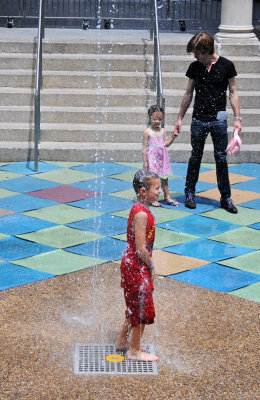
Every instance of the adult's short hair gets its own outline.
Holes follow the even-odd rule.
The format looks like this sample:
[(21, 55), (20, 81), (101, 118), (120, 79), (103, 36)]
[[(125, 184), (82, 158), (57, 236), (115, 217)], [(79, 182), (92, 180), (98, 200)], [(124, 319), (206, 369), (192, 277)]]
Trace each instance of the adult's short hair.
[(188, 53), (198, 51), (202, 53), (207, 53), (211, 55), (214, 53), (214, 38), (205, 32), (200, 32), (191, 38), (187, 45), (187, 49), (186, 49)]
[(136, 193), (137, 195), (143, 186), (145, 189), (149, 189), (151, 184), (151, 180), (159, 178), (159, 176), (155, 173), (146, 169), (141, 169), (135, 173), (133, 180), (133, 187)]

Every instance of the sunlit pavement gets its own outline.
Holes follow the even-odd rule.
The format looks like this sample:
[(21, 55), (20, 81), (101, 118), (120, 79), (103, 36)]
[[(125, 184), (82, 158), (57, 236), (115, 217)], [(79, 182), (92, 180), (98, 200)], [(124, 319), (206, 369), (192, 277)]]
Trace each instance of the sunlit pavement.
[[(39, 162), (38, 173), (34, 172), (33, 163), (18, 162), (0, 164), (0, 289), (4, 290), (107, 263), (111, 261), (119, 263), (126, 244), (127, 217), (134, 200), (132, 180), (134, 174), (141, 164), (121, 163), (90, 163)], [(214, 165), (203, 164), (197, 186), (196, 200), (197, 206), (195, 210), (185, 209), (183, 196), (187, 164), (171, 164), (174, 175), (169, 183), (172, 196), (180, 202), (179, 207), (165, 206), (151, 209), (157, 220), (157, 225), (154, 255), (157, 275), (220, 292), (224, 292), (250, 300), (260, 302), (260, 175), (260, 164), (238, 164), (229, 166), (233, 202), (238, 206), (238, 214), (231, 214), (219, 208), (219, 193), (217, 187)]]

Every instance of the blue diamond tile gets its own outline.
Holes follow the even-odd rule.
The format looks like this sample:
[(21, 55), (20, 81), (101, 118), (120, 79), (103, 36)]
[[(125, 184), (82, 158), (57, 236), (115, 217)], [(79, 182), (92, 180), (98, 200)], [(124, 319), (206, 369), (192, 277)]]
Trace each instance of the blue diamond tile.
[(187, 271), (181, 273), (168, 276), (169, 278), (194, 285), (205, 288), (217, 291), (223, 292), (227, 292), (235, 290), (240, 288), (246, 286), (253, 284), (260, 281), (260, 275), (230, 268), (226, 267), (216, 264), (211, 264), (204, 266), (200, 267)]
[(73, 184), (70, 185), (72, 186), (81, 189), (86, 190), (90, 190), (95, 192), (98, 193), (106, 194), (115, 192), (125, 190), (132, 188), (132, 183), (125, 181), (123, 181), (116, 179), (104, 177), (99, 177), (99, 178), (87, 180), (87, 181), (80, 182)]
[(49, 278), (55, 276), (55, 275), (37, 271), (12, 264), (8, 263), (2, 263), (0, 266), (0, 290), (3, 290), (22, 285), (31, 283)]
[(22, 239), (11, 237), (4, 239), (0, 240), (0, 259), (5, 261), (9, 261), (16, 260), (33, 256), (42, 253), (52, 251), (54, 250), (54, 248), (47, 246), (39, 244), (40, 243), (30, 242)]
[(260, 193), (260, 179), (255, 179), (253, 180), (252, 180), (236, 184), (232, 185), (232, 188), (235, 189), (241, 190), (250, 191), (258, 193)]
[(17, 212), (24, 212), (38, 209), (53, 206), (59, 204), (59, 203), (50, 200), (38, 198), (29, 195), (23, 194), (19, 195), (15, 195), (10, 197), (6, 197), (2, 199), (0, 199), (0, 208), (11, 210)]
[(88, 165), (83, 165), (71, 168), (76, 170), (81, 171), (92, 173), (97, 175), (98, 176), (107, 176), (124, 173), (135, 169), (135, 168), (130, 167), (119, 164), (107, 162), (95, 162), (97, 163), (86, 164)]
[(162, 228), (184, 233), (196, 236), (208, 237), (231, 230), (239, 228), (241, 226), (225, 222), (196, 215), (186, 217), (175, 221), (171, 221), (163, 223), (157, 226)]
[(192, 214), (201, 214), (205, 212), (215, 210), (213, 209), (219, 208), (219, 202), (217, 202), (213, 200), (197, 197), (196, 198), (196, 208), (194, 209), (189, 209), (185, 207), (185, 196), (177, 196), (176, 199), (180, 204), (180, 205), (177, 210), (188, 212)]
[(34, 162), (32, 161), (29, 161), (25, 162), (18, 162), (14, 163), (4, 166), (0, 167), (0, 170), (26, 175), (39, 174), (37, 173), (47, 172), (56, 169), (60, 169), (61, 167), (51, 164), (43, 162), (38, 162), (38, 171), (34, 171)]
[(259, 230), (260, 228), (260, 221), (259, 223), (253, 224), (248, 227)]
[(74, 228), (97, 233), (102, 235), (111, 236), (127, 232), (127, 219), (119, 217), (108, 214), (105, 214), (99, 217), (91, 218), (76, 222), (75, 223), (67, 224), (67, 226)]
[(111, 213), (131, 208), (135, 202), (123, 198), (119, 198), (114, 196), (105, 195), (101, 195), (103, 196), (98, 196), (74, 202), (68, 203), (70, 205), (82, 208), (87, 209), (98, 211), (105, 213)]
[(27, 216), (20, 214), (11, 214), (13, 215), (8, 215), (0, 218), (0, 232), (9, 235), (17, 235), (45, 229), (56, 225), (56, 224), (43, 220)]
[(245, 203), (240, 203), (239, 206), (242, 207), (250, 208), (258, 210), (260, 210), (260, 199), (255, 199), (257, 200), (253, 200)]
[(84, 255), (89, 257), (100, 258), (104, 260), (111, 261), (120, 260), (127, 246), (126, 242), (107, 237), (108, 238), (101, 239), (93, 242), (89, 242), (81, 245), (66, 248), (66, 250), (77, 254)]
[(25, 177), (12, 179), (0, 182), (0, 188), (12, 191), (23, 193), (25, 193), (39, 190), (46, 189), (58, 186), (57, 183), (46, 181), (32, 177), (28, 176), (23, 176)]
[(206, 239), (198, 239), (185, 243), (165, 248), (163, 250), (173, 253), (182, 255), (207, 261), (214, 262), (226, 259), (235, 257), (252, 252), (253, 250), (248, 249), (241, 247), (215, 241)]
[(229, 172), (232, 173), (258, 178), (260, 178), (260, 164), (252, 163), (241, 163), (243, 164), (238, 164), (234, 166), (230, 166), (229, 168)]

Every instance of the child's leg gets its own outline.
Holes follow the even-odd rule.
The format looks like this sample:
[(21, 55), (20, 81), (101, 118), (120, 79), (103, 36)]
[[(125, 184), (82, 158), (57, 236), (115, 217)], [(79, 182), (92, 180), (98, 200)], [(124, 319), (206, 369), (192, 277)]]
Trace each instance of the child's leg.
[(154, 207), (161, 207), (161, 203), (157, 201), (154, 201), (150, 204)]
[(173, 205), (176, 206), (180, 204), (178, 202), (171, 199), (168, 184), (168, 178), (164, 179), (161, 179), (161, 183), (164, 194), (164, 201), (170, 205)]
[(130, 322), (128, 318), (125, 318), (125, 320), (118, 338), (115, 345), (116, 349), (117, 350), (121, 350), (121, 351), (129, 349), (128, 348), (128, 341), (131, 330), (131, 327)]
[(143, 334), (145, 326), (143, 323), (138, 324), (140, 325), (134, 326), (132, 327), (131, 332), (131, 338), (128, 351), (127, 354), (128, 359), (132, 360), (145, 361), (154, 361), (158, 360), (158, 357), (145, 352), (140, 348), (141, 338)]

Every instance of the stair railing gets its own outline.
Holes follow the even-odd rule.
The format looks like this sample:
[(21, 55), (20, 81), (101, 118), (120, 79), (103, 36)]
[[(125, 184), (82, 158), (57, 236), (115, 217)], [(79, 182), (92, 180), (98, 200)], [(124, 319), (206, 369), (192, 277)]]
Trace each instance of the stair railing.
[[(151, 15), (150, 36), (150, 40), (154, 40), (154, 54), (153, 77), (153, 81), (152, 86), (153, 90), (156, 90), (157, 104), (163, 111), (163, 115), (165, 115), (165, 98), (163, 92), (162, 78), (161, 65), (160, 48), (159, 33), (158, 14), (157, 9), (159, 1), (157, 0), (151, 0)], [(164, 126), (165, 118), (163, 120), (162, 126)]]
[(38, 148), (40, 137), (40, 122), (41, 118), (40, 109), (40, 97), (42, 86), (42, 40), (44, 37), (44, 0), (39, 0), (39, 8), (38, 31), (37, 51), (36, 72), (36, 78), (34, 100), (34, 170), (38, 172), (38, 164), (39, 152)]

